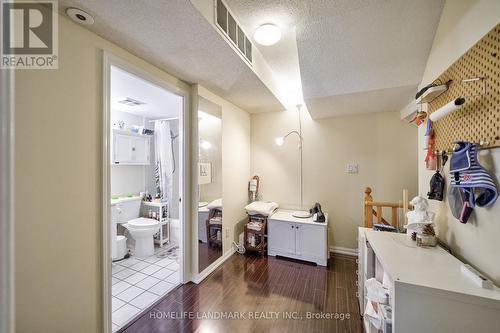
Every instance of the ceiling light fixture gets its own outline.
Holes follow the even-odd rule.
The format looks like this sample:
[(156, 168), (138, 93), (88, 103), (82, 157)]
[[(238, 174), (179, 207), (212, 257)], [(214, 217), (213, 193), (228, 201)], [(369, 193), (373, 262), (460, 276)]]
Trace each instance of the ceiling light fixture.
[(73, 20), (78, 23), (86, 25), (90, 25), (94, 24), (94, 18), (88, 13), (78, 8), (67, 8), (66, 10), (66, 14)]
[(254, 33), (254, 38), (257, 43), (264, 46), (268, 46), (276, 44), (281, 38), (281, 31), (279, 27), (274, 24), (267, 23), (269, 24), (264, 24), (257, 28)]
[(202, 141), (201, 142), (201, 147), (205, 150), (209, 150), (212, 146), (213, 145), (209, 142), (204, 140)]
[(126, 98), (117, 102), (118, 103), (133, 107), (143, 105), (147, 103), (128, 97), (126, 97)]

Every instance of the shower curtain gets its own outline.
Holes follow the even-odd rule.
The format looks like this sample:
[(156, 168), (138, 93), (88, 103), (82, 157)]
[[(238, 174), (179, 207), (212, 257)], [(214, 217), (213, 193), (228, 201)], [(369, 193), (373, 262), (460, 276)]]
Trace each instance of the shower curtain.
[(172, 142), (170, 126), (169, 122), (165, 120), (155, 121), (154, 135), (155, 141), (155, 163), (156, 161), (155, 169), (156, 187), (157, 191), (160, 195), (162, 202), (168, 202), (172, 196), (173, 174), (173, 159), (171, 146)]

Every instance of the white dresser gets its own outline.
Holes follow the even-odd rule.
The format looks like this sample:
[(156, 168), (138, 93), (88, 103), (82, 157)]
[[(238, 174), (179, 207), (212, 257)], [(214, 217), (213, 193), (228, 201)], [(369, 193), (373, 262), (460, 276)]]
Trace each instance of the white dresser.
[(322, 266), (326, 266), (328, 257), (328, 244), (327, 240), (328, 228), (328, 217), (326, 213), (326, 222), (313, 222), (312, 217), (308, 218), (297, 218), (292, 216), (293, 211), (289, 210), (279, 209), (268, 217), (268, 255), (273, 256), (281, 256), (313, 262)]
[[(483, 289), (475, 284), (461, 272), (461, 262), (456, 258), (440, 247), (428, 248), (420, 248), (404, 234), (375, 231), (359, 227), (359, 255), (358, 268), (359, 297), (362, 314), (367, 301), (365, 283), (367, 279), (374, 277), (380, 282), (385, 274), (390, 286), (390, 297), (389, 304), (392, 309), (392, 314), (388, 321), (392, 322), (392, 332), (398, 333), (443, 332), (463, 333), (478, 332), (500, 332), (500, 292), (499, 288)], [(391, 330), (375, 330), (365, 317), (365, 332), (391, 332)]]

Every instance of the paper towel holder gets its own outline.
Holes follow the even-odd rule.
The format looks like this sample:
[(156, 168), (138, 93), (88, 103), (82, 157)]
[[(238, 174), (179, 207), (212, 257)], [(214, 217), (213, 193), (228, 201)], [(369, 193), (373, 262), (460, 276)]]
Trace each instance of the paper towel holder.
[(456, 111), (461, 108), (466, 101), (465, 97), (460, 96), (454, 99), (434, 112), (429, 115), (429, 119), (433, 122), (435, 122), (451, 113), (455, 112)]
[[(482, 92), (476, 94), (470, 95), (460, 96), (456, 98), (436, 111), (436, 113), (431, 114), (430, 117), (431, 121), (436, 121), (450, 113), (454, 112), (460, 108), (465, 103), (467, 98), (482, 96), (486, 94), (486, 81), (484, 77), (475, 77), (473, 78), (461, 79), (461, 84), (465, 84), (467, 83), (480, 81), (483, 83)], [(444, 111), (445, 107), (449, 109), (449, 111), (439, 112), (440, 110)]]

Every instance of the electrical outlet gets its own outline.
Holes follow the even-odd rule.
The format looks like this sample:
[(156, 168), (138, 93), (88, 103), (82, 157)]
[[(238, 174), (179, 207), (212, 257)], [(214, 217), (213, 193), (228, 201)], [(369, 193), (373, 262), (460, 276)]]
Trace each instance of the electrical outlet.
[(229, 235), (230, 231), (229, 233), (230, 229), (228, 228), (226, 228), (225, 237), (225, 238), (229, 238)]
[(348, 163), (346, 166), (346, 173), (357, 173), (359, 172), (359, 168), (357, 163)]

